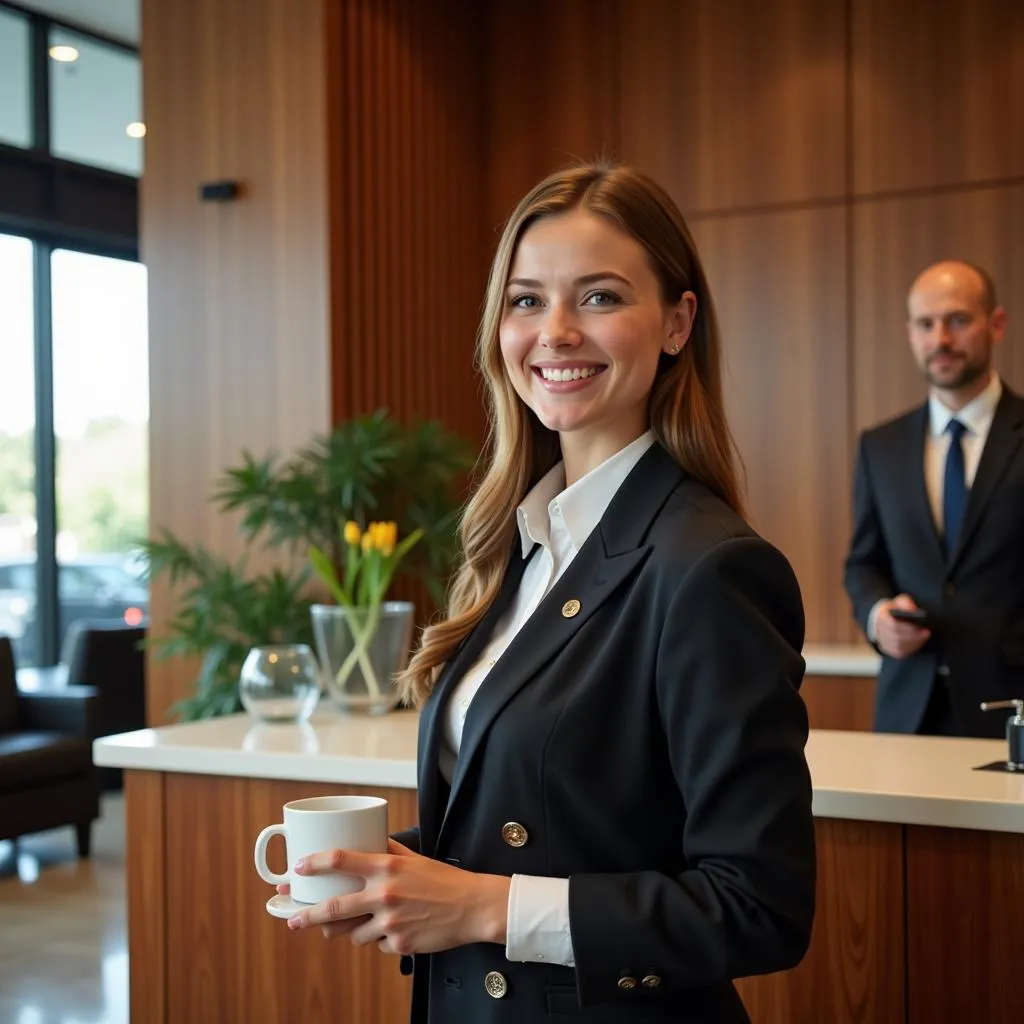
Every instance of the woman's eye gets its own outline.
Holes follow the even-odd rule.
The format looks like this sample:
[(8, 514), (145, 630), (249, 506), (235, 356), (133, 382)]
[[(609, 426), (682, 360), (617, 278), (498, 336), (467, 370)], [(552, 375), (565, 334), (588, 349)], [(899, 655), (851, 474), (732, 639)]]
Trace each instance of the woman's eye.
[(605, 290), (601, 290), (590, 293), (585, 300), (586, 304), (598, 306), (604, 306), (616, 304), (621, 301), (619, 296), (613, 292)]
[(522, 294), (509, 298), (510, 305), (514, 308), (525, 309), (536, 308), (539, 304), (539, 300), (535, 295), (527, 294)]

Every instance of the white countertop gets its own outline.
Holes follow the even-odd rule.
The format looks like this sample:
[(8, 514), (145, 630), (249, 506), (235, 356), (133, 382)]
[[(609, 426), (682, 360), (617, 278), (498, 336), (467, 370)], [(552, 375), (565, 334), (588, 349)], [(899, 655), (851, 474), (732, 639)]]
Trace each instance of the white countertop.
[(806, 663), (806, 675), (866, 677), (875, 678), (878, 674), (881, 664), (881, 656), (872, 648), (865, 643), (847, 644), (819, 644), (806, 644), (802, 652)]
[[(94, 758), (97, 765), (161, 771), (403, 788), (416, 788), (417, 713), (403, 711), (376, 718), (345, 717), (324, 707), (303, 725), (260, 724), (245, 714), (106, 737), (94, 742)], [(889, 822), (1024, 833), (1024, 774), (972, 770), (977, 766), (1005, 758), (1006, 744), (1001, 740), (956, 739), (813, 730), (806, 750), (814, 788), (814, 814), (819, 817)]]
[(973, 770), (981, 765), (1005, 760), (1008, 745), (1002, 740), (931, 737), (824, 730), (812, 730), (806, 751), (812, 777), (814, 813), (816, 817), (876, 821), (1018, 833), (1024, 835), (1024, 774)]
[(258, 722), (245, 713), (104, 737), (93, 742), (94, 762), (99, 765), (173, 772), (312, 781), (403, 788), (416, 788), (417, 712), (401, 711), (378, 717), (346, 717), (322, 705), (307, 723), (295, 724), (274, 724)]

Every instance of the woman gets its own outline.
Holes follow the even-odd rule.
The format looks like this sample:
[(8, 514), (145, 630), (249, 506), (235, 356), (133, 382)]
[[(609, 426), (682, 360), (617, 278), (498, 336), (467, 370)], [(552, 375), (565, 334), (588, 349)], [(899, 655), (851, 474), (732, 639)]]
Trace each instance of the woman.
[(304, 871), (340, 870), (367, 878), (363, 892), (304, 911), (290, 922), (414, 957), (413, 1021), (434, 1024), (609, 1020), (747, 1022), (731, 979), (793, 967), (806, 951), (813, 917), (815, 870), (811, 791), (804, 753), (808, 720), (801, 700), (803, 613), (798, 586), (786, 559), (745, 525), (721, 397), (718, 330), (708, 287), (688, 230), (670, 198), (654, 183), (627, 167), (584, 166), (548, 177), (522, 200), (506, 225), (493, 265), (479, 338), (479, 358), (491, 400), (490, 461), (461, 523), (464, 559), (452, 587), (447, 620), (428, 628), (405, 676), (409, 693), (422, 708), (419, 741), (419, 828), (397, 836), (388, 855), (326, 851), (303, 864)]

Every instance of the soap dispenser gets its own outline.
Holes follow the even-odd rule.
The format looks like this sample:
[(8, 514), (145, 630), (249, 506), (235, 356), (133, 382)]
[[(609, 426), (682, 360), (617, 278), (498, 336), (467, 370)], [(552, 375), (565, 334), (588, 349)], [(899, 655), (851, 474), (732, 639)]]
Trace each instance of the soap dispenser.
[(1006, 725), (1006, 734), (1008, 745), (1007, 769), (1013, 771), (1024, 771), (1024, 699), (1012, 699), (999, 701), (981, 703), (980, 708), (984, 711), (1013, 708), (1016, 713), (1008, 717)]

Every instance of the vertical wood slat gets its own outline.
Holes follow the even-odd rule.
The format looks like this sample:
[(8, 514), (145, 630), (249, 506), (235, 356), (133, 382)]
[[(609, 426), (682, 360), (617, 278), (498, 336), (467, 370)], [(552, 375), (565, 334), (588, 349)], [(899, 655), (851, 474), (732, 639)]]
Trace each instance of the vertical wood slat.
[(620, 119), (630, 113), (620, 109), (618, 71), (620, 61), (619, 34), (623, 5), (617, 0), (495, 0), (489, 5), (488, 46), (487, 190), (486, 203), (488, 260), (494, 253), (502, 225), (520, 198), (547, 174), (577, 161), (620, 157)]
[(164, 774), (129, 770), (124, 772), (126, 833), (127, 889), (130, 1017), (134, 1021), (144, 1021), (148, 1024), (167, 1024), (167, 923), (168, 919), (165, 797)]
[(435, 417), (475, 442), (482, 438), (483, 418), (476, 394), (471, 352), (486, 263), (478, 215), (483, 185), (483, 165), (479, 142), (482, 130), (478, 14), (447, 7), (428, 7), (401, 0), (361, 0), (347, 5), (340, 48), (357, 72), (346, 79), (348, 117), (336, 126), (340, 138), (331, 146), (335, 163), (351, 164), (342, 175), (332, 168), (335, 185), (355, 171), (358, 187), (334, 190), (341, 220), (351, 225), (332, 264), (332, 305), (345, 313), (335, 326), (332, 372), (333, 414), (335, 421), (386, 406), (403, 419)]

